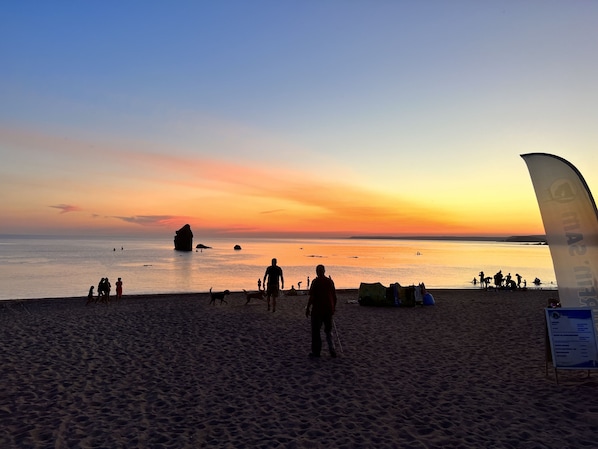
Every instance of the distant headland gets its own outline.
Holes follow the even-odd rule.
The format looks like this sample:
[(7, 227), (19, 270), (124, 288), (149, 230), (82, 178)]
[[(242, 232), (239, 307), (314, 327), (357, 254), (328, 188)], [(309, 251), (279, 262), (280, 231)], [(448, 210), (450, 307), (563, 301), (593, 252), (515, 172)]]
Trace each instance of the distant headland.
[(531, 243), (538, 244), (545, 244), (547, 243), (545, 235), (527, 235), (523, 236), (496, 237), (488, 236), (351, 236), (350, 239), (369, 239), (392, 240), (430, 240), (453, 241), (483, 241), (506, 242)]

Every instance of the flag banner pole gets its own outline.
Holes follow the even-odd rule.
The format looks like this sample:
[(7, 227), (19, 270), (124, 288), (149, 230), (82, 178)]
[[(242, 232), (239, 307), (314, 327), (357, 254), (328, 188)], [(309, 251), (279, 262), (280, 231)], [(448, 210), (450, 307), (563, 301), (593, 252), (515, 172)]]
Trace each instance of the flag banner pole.
[(580, 172), (570, 163), (561, 157), (544, 153), (530, 153), (521, 155), (527, 165), (536, 195), (553, 263), (561, 303), (563, 307), (598, 307), (598, 210), (589, 188)]

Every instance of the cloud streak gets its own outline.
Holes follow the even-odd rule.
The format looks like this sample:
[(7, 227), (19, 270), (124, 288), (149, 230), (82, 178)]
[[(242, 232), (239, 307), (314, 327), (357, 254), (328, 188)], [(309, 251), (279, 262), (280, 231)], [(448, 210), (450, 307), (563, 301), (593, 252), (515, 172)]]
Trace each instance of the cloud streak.
[(74, 205), (64, 204), (57, 204), (59, 205), (54, 205), (48, 206), (52, 208), (58, 209), (60, 210), (60, 214), (63, 214), (73, 212), (81, 211), (82, 209), (79, 207)]
[(173, 216), (167, 215), (147, 215), (143, 216), (133, 216), (127, 217), (123, 216), (119, 216), (113, 217), (125, 222), (135, 224), (142, 226), (160, 226), (171, 225), (183, 221), (188, 220), (188, 217)]

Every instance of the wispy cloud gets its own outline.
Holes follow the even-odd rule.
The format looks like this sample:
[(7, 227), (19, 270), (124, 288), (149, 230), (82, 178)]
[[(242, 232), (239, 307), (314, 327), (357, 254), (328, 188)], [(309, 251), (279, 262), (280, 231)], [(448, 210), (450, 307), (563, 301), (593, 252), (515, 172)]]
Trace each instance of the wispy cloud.
[(80, 211), (82, 210), (80, 207), (72, 205), (64, 204), (60, 204), (56, 205), (52, 205), (48, 207), (59, 209), (61, 214)]
[(187, 217), (174, 216), (168, 215), (145, 215), (143, 216), (133, 216), (127, 217), (121, 216), (113, 217), (129, 223), (137, 224), (143, 226), (157, 226), (168, 225), (177, 222), (185, 221)]

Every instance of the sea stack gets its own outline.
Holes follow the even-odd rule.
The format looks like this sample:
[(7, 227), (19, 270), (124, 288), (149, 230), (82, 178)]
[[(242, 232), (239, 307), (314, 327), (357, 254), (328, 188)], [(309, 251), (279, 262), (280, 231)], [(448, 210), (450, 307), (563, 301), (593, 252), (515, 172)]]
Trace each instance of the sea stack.
[(182, 251), (192, 251), (193, 238), (193, 234), (189, 224), (185, 224), (182, 228), (177, 231), (175, 236), (174, 241), (175, 250)]

